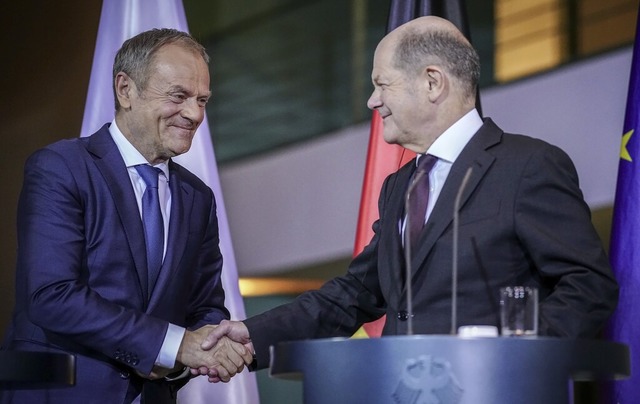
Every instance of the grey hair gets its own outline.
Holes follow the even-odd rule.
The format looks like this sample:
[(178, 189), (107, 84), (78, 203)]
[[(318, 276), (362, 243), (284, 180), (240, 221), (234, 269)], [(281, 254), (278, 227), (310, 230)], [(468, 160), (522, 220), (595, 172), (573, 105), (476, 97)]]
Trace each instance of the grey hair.
[(116, 94), (115, 79), (118, 73), (123, 72), (129, 75), (141, 92), (145, 89), (149, 75), (149, 69), (153, 61), (155, 53), (162, 47), (169, 44), (177, 43), (187, 49), (191, 49), (196, 53), (202, 56), (203, 60), (208, 64), (210, 59), (204, 47), (189, 34), (178, 30), (166, 28), (160, 29), (152, 29), (141, 33), (125, 41), (117, 53), (115, 57), (113, 68), (113, 76), (115, 105), (116, 111), (121, 107)]
[(475, 49), (460, 35), (445, 31), (419, 31), (415, 29), (408, 29), (399, 40), (395, 50), (394, 67), (414, 76), (431, 63), (440, 66), (459, 80), (467, 97), (475, 97), (480, 75), (480, 66), (479, 57)]

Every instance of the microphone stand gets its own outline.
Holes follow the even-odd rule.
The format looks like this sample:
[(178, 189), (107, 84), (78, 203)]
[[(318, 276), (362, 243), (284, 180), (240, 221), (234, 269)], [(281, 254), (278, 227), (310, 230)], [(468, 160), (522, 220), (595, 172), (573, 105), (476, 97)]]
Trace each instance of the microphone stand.
[(457, 302), (458, 260), (459, 216), (460, 203), (463, 192), (469, 180), (472, 171), (472, 167), (469, 167), (466, 172), (457, 193), (454, 204), (453, 221), (452, 265), (452, 295), (451, 332), (450, 330), (451, 335), (457, 335)]

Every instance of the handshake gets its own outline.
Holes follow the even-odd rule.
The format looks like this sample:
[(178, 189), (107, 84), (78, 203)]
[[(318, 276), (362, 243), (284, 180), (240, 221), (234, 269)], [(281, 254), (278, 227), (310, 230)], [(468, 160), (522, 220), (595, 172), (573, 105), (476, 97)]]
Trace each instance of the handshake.
[(235, 322), (224, 320), (218, 326), (208, 325), (193, 331), (186, 331), (178, 352), (177, 361), (183, 365), (189, 367), (192, 375), (206, 375), (212, 383), (221, 381), (226, 383), (236, 374), (241, 372), (245, 365), (249, 365), (254, 361), (253, 350), (247, 327), (241, 322)]

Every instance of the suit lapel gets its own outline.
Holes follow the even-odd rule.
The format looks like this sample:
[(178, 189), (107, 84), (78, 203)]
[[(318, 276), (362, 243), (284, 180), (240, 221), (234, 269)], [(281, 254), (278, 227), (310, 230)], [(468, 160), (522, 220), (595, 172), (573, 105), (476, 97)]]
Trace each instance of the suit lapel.
[(387, 261), (386, 266), (392, 270), (384, 271), (380, 275), (387, 273), (389, 276), (389, 283), (395, 290), (398, 295), (403, 291), (405, 283), (404, 281), (405, 261), (402, 237), (400, 230), (401, 221), (404, 215), (404, 197), (411, 177), (415, 169), (415, 159), (413, 159), (399, 170), (394, 178), (390, 179), (391, 183), (387, 185), (391, 188), (387, 189), (382, 197), (386, 198), (384, 215), (385, 219), (382, 223), (383, 228), (379, 230), (381, 237), (388, 238), (386, 242), (380, 242), (380, 257), (384, 257)]
[(106, 125), (88, 139), (88, 151), (93, 155), (96, 166), (102, 175), (113, 198), (133, 259), (140, 283), (139, 293), (143, 296), (142, 300), (146, 301), (148, 283), (147, 276), (146, 248), (144, 238), (144, 233), (137, 203), (131, 184), (130, 178), (124, 162), (108, 130), (108, 125)]
[(412, 272), (414, 276), (438, 240), (449, 226), (453, 219), (454, 202), (463, 179), (469, 167), (473, 170), (460, 201), (460, 210), (464, 208), (466, 202), (475, 191), (478, 185), (494, 161), (495, 157), (485, 150), (491, 146), (499, 142), (503, 132), (488, 118), (484, 124), (465, 147), (454, 163), (438, 199), (422, 233), (419, 243), (419, 248), (412, 261)]

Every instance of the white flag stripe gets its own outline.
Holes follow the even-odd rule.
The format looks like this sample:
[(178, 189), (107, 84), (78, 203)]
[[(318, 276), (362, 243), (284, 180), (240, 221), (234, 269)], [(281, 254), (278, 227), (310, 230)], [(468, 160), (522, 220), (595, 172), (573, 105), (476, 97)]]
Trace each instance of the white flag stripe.
[[(113, 120), (115, 107), (113, 95), (112, 72), (113, 61), (117, 51), (125, 40), (143, 31), (154, 28), (174, 28), (187, 32), (188, 28), (182, 0), (164, 0), (160, 2), (148, 0), (104, 0), (102, 9), (87, 98), (81, 132), (81, 136), (89, 136), (104, 124)], [(220, 246), (224, 259), (222, 280), (226, 296), (225, 304), (229, 310), (233, 319), (244, 319), (245, 311), (239, 289), (237, 270), (217, 168), (207, 120), (205, 119), (197, 131), (190, 151), (175, 160), (190, 170), (211, 187), (216, 197), (220, 237)], [(259, 404), (256, 376), (245, 371), (226, 384), (209, 384), (204, 376), (192, 380), (180, 390), (178, 399), (181, 403), (196, 404), (222, 403), (227, 404)]]

